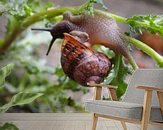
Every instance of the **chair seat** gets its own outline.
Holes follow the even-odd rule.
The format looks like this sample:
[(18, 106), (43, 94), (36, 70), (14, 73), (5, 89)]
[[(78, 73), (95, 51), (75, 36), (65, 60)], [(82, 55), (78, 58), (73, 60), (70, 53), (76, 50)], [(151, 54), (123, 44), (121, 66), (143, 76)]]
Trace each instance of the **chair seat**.
[[(86, 108), (87, 111), (99, 114), (111, 116), (116, 117), (118, 117), (131, 120), (141, 120), (142, 116), (143, 106), (142, 104), (131, 103), (125, 102), (112, 101), (96, 100), (87, 101), (85, 104)], [(150, 120), (156, 122), (163, 122), (163, 114), (162, 116), (160, 108), (156, 107), (152, 107)]]

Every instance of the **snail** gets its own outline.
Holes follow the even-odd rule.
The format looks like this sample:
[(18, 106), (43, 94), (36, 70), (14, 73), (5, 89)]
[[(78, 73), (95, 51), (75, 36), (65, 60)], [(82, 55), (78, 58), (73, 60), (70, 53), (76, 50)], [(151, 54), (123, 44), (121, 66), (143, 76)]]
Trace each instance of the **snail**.
[(94, 16), (92, 16), (88, 14), (85, 13), (80, 15), (74, 15), (70, 12), (65, 12), (63, 15), (63, 21), (62, 21), (57, 24), (52, 28), (48, 29), (43, 29), (33, 28), (33, 30), (38, 30), (49, 31), (51, 34), (53, 38), (52, 38), (47, 54), (48, 54), (50, 50), (55, 39), (59, 38), (63, 38), (63, 33), (68, 33), (73, 32), (73, 35), (77, 35), (78, 37), (83, 36), (86, 34), (88, 34), (90, 38), (89, 41), (90, 45), (92, 46), (96, 44), (100, 44), (105, 46), (106, 47), (111, 49), (116, 53), (124, 56), (131, 64), (134, 68), (137, 68), (137, 66), (132, 57), (129, 51), (128, 46), (128, 42), (124, 35), (124, 34), (121, 33), (119, 28), (116, 23), (112, 18), (109, 18), (98, 12), (95, 12)]
[(111, 69), (111, 63), (108, 57), (102, 53), (98, 52), (97, 52), (80, 42), (80, 40), (71, 35), (67, 33), (64, 33), (64, 41), (61, 48), (61, 63), (63, 70), (68, 77), (74, 80), (80, 84), (81, 85), (87, 86), (87, 83), (91, 82), (100, 83), (102, 82), (105, 76), (107, 76), (107, 75)]

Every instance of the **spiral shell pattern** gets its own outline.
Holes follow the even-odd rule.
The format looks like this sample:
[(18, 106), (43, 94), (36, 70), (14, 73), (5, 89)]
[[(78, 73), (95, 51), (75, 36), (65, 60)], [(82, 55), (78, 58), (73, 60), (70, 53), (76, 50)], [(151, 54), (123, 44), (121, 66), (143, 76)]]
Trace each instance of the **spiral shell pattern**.
[(109, 72), (111, 67), (111, 63), (108, 57), (105, 55), (99, 52), (97, 52), (90, 48), (86, 46), (80, 42), (71, 35), (67, 33), (64, 33), (64, 42), (61, 49), (61, 63), (63, 70), (68, 77), (74, 80), (80, 84), (86, 86), (88, 82), (93, 81), (96, 83), (98, 83), (102, 82), (104, 78)]

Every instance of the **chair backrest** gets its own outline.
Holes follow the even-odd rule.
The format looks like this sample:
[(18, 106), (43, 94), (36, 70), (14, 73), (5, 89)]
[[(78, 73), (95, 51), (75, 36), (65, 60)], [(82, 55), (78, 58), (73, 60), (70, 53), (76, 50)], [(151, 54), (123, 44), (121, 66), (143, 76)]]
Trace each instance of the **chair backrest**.
[[(136, 89), (137, 86), (146, 85), (144, 86), (163, 88), (163, 69), (137, 69), (133, 74), (131, 77), (130, 81), (129, 82), (127, 90), (125, 95), (123, 101), (127, 102), (143, 104), (144, 98), (144, 91), (139, 89)], [(158, 98), (155, 92), (153, 95), (152, 104), (152, 106), (159, 106)]]

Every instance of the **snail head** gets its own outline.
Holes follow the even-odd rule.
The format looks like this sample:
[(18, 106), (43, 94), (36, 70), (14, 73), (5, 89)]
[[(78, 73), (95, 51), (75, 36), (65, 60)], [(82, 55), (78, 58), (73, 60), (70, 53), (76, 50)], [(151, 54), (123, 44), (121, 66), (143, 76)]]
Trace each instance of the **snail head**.
[(54, 42), (57, 38), (63, 38), (63, 33), (61, 32), (57, 32), (55, 28), (32, 28), (32, 30), (46, 31), (50, 32), (52, 37), (52, 39), (48, 48), (48, 50), (46, 54), (47, 55), (48, 55), (51, 49)]
[(73, 30), (72, 29), (70, 26), (70, 23), (67, 21), (63, 21), (57, 24), (52, 28), (32, 28), (32, 30), (47, 31), (51, 33), (52, 39), (51, 41), (47, 52), (46, 55), (48, 55), (54, 42), (57, 38), (63, 38), (64, 37), (63, 33), (68, 33)]

